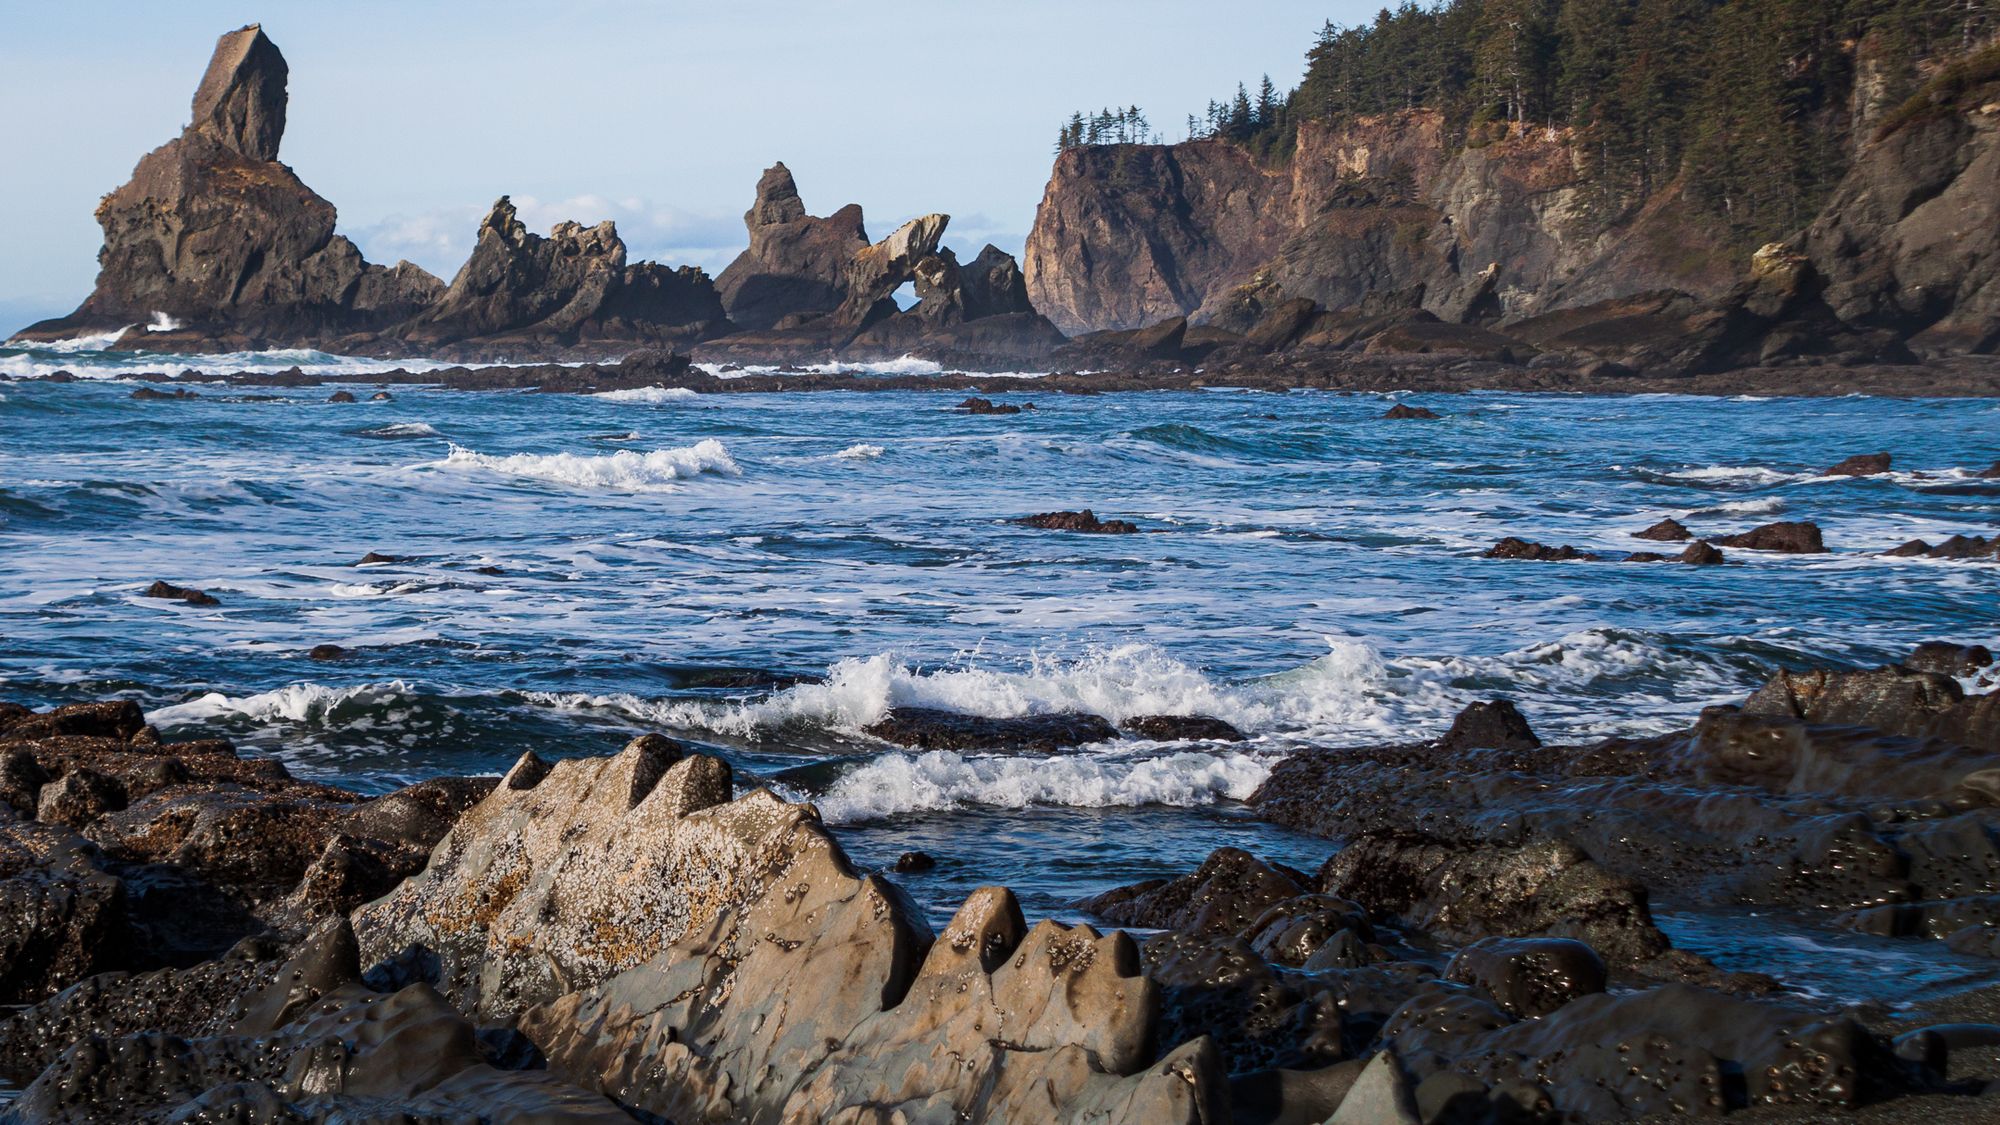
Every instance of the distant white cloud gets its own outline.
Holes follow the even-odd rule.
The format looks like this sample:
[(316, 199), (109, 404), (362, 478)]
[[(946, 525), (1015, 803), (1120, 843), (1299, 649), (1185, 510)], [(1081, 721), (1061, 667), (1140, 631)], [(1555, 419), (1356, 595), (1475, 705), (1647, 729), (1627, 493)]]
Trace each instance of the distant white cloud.
[[(739, 253), (747, 242), (741, 216), (703, 213), (657, 204), (642, 198), (611, 199), (590, 193), (560, 200), (545, 200), (529, 195), (512, 196), (518, 217), (531, 231), (545, 235), (557, 222), (574, 221), (587, 225), (612, 220), (626, 245), (628, 261), (650, 260), (673, 266), (693, 264), (715, 275)], [(346, 231), (371, 262), (392, 263), (405, 258), (449, 281), (472, 251), (478, 226), (490, 210), (491, 202), (480, 204), (461, 204), (408, 215), (391, 215), (377, 222)]]

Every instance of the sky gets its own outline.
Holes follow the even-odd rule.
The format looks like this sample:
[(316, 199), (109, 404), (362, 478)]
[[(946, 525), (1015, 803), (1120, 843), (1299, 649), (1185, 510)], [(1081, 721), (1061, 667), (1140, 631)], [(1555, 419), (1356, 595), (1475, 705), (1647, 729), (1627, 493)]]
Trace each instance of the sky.
[(873, 239), (920, 213), (952, 214), (947, 242), (964, 254), (991, 242), (1018, 255), (1044, 188), (1057, 127), (1075, 110), (1137, 103), (1169, 141), (1182, 137), (1186, 117), (1268, 72), (1282, 89), (1295, 84), (1319, 26), (1368, 19), (1376, 6), (1351, 0), (930, 0), (920, 3), (843, 0), (487, 0), (481, 3), (178, 0), (174, 3), (0, 1), (0, 334), (73, 308), (91, 288), (101, 236), (92, 214), (99, 198), (126, 180), (140, 155), (177, 135), (218, 34), (258, 21), (290, 62), (290, 108), (280, 158), (339, 210), (339, 227), (373, 261), (413, 260), (448, 281), (469, 252), (477, 222), (502, 193), (513, 196), (523, 220), (542, 233), (559, 220), (616, 220), (630, 257), (720, 270), (747, 242), (742, 220), (762, 168), (785, 160), (813, 215), (860, 202)]

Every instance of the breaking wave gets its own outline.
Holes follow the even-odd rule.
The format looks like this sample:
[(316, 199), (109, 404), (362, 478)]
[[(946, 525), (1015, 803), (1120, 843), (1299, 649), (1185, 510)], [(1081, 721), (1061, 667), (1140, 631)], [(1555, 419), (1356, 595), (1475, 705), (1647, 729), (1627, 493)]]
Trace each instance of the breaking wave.
[(843, 774), (823, 793), (810, 797), (830, 823), (847, 823), (971, 805), (1019, 809), (1035, 805), (1098, 807), (1153, 805), (1193, 806), (1248, 798), (1270, 773), (1270, 763), (1245, 753), (1212, 754), (1191, 752), (1141, 759), (1083, 754), (1048, 758), (968, 757), (954, 752), (890, 753)]
[(398, 680), (340, 688), (305, 681), (270, 691), (235, 698), (215, 691), (182, 703), (165, 706), (146, 713), (146, 722), (163, 729), (231, 721), (261, 724), (280, 723), (347, 726), (376, 725), (391, 727), (405, 719), (420, 696), (408, 683)]
[(867, 460), (881, 457), (886, 451), (883, 446), (864, 443), (858, 443), (845, 448), (834, 455), (836, 459), (855, 460)]
[(604, 455), (578, 455), (573, 453), (493, 455), (479, 453), (454, 444), (446, 458), (432, 466), (453, 470), (489, 472), (511, 477), (539, 480), (576, 487), (634, 492), (673, 491), (678, 482), (704, 474), (740, 475), (741, 471), (721, 442), (711, 438), (690, 446), (661, 449), (641, 454), (627, 449)]

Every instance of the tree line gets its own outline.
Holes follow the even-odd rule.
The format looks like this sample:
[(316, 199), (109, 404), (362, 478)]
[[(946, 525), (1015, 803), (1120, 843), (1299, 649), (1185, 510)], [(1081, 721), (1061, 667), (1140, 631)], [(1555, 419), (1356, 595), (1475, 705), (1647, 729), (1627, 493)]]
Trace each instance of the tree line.
[[(2000, 0), (1440, 0), (1426, 5), (1406, 0), (1358, 27), (1326, 24), (1307, 53), (1305, 74), (1296, 89), (1281, 95), (1267, 76), (1255, 94), (1244, 87), (1186, 122), (1188, 139), (1222, 138), (1272, 158), (1289, 154), (1298, 123), (1423, 108), (1439, 111), (1464, 143), (1482, 143), (1512, 130), (1536, 126), (1567, 130), (1582, 156), (1585, 178), (1609, 207), (1635, 206), (1687, 171), (1689, 197), (1745, 238), (1777, 236), (1804, 223), (1845, 170), (1856, 88), (1890, 106), (1915, 94), (1935, 60), (1976, 50), (2000, 33)], [(1065, 127), (1062, 145), (1135, 142), (1100, 130), (1099, 141)], [(1868, 73), (1856, 74), (1857, 59), (1867, 59)]]

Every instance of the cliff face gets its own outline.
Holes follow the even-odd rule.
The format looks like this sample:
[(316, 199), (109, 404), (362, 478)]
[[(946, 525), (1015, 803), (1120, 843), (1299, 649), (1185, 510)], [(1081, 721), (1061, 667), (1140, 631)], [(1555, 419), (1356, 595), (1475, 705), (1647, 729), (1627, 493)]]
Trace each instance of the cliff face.
[(1862, 146), (1852, 169), (1803, 238), (1803, 249), (1824, 281), (1824, 301), (1845, 323), (1914, 332), (1910, 344), (1922, 353), (1991, 352), (2000, 348), (2000, 47), (1994, 47), (1948, 72), (1902, 114), (1891, 118)]
[(1736, 263), (1706, 236), (1658, 241), (1653, 228), (1675, 195), (1618, 225), (1593, 217), (1569, 147), (1560, 136), (1515, 134), (1480, 147), (1453, 148), (1437, 112), (1415, 111), (1342, 123), (1308, 122), (1300, 126), (1293, 158), (1283, 167), (1261, 167), (1243, 149), (1215, 139), (1170, 146), (1073, 148), (1059, 157), (1029, 238), (1025, 260), (1029, 296), (1064, 331), (1127, 330), (1182, 314), (1246, 328), (1259, 310), (1299, 297), (1339, 310), (1388, 293), (1448, 320), (1526, 316), (1555, 307), (1672, 286), (1705, 295), (1723, 292), (1734, 279)]
[(276, 159), (285, 123), (286, 62), (261, 29), (253, 25), (222, 36), (194, 99), (192, 120), (180, 136), (141, 159), (131, 180), (106, 197), (96, 213), (105, 234), (96, 289), (76, 312), (23, 334), (50, 337), (147, 321), (160, 313), (187, 326), (187, 334), (300, 340), (337, 332), (375, 329), (400, 320), (432, 301), (444, 287), (433, 277), (407, 262), (392, 269), (368, 264), (350, 241), (335, 234), (335, 210)]

